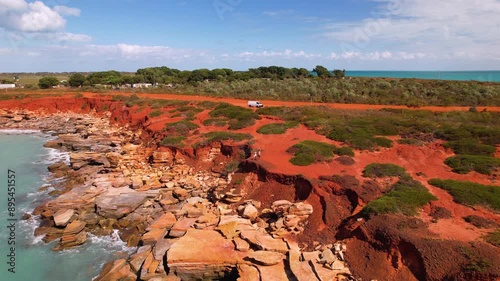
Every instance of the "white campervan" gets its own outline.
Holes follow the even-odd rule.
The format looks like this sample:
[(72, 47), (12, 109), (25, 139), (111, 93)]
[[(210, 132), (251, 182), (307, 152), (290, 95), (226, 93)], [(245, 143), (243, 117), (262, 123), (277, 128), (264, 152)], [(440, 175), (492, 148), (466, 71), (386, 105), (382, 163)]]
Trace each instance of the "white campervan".
[(263, 104), (261, 102), (257, 101), (248, 101), (248, 107), (255, 107), (259, 108), (263, 107)]

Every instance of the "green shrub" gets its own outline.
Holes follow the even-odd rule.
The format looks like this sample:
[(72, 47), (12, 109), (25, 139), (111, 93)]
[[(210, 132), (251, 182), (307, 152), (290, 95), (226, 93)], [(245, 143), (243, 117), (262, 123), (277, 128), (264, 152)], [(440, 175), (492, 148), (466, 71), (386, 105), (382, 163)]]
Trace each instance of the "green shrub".
[(160, 99), (151, 99), (153, 100), (149, 100), (148, 103), (153, 109), (157, 109), (166, 107), (173, 106), (180, 107), (185, 106), (189, 104), (189, 101), (170, 100)]
[(319, 162), (329, 160), (333, 158), (336, 147), (334, 145), (308, 140), (299, 143), (289, 148), (286, 152), (294, 153), (294, 157), (290, 159), (291, 163), (298, 166), (306, 166), (316, 162)]
[(186, 120), (182, 120), (177, 122), (172, 123), (168, 123), (166, 124), (164, 129), (172, 134), (176, 134), (185, 136), (185, 135), (189, 134), (189, 132), (198, 128), (200, 127), (198, 125)]
[(203, 121), (203, 125), (207, 126), (211, 126), (214, 125), (220, 127), (222, 127), (228, 125), (228, 121), (226, 119), (220, 118), (210, 118)]
[(500, 210), (500, 187), (498, 186), (483, 185), (475, 183), (450, 180), (432, 179), (428, 183), (445, 190), (452, 196), (457, 203), (473, 206), (477, 205), (484, 206), (497, 210)]
[(149, 117), (153, 118), (156, 117), (160, 116), (162, 113), (162, 111), (160, 110), (155, 110), (149, 113)]
[(214, 108), (214, 107), (219, 104), (217, 102), (207, 101), (202, 101), (197, 103), (197, 106), (204, 109), (210, 109)]
[(378, 177), (376, 178), (385, 177), (400, 177), (406, 175), (406, 171), (404, 168), (394, 164), (389, 164), (374, 163), (367, 165), (363, 171), (363, 176), (366, 177)]
[(254, 125), (256, 121), (254, 120), (256, 119), (234, 119), (229, 121), (229, 125), (228, 129), (231, 130), (237, 130), (241, 129)]
[(347, 156), (354, 157), (355, 155), (353, 150), (349, 147), (342, 147), (334, 149), (334, 153), (340, 156)]
[(229, 130), (235, 130), (247, 127), (255, 124), (255, 120), (260, 119), (260, 116), (252, 110), (250, 109), (232, 105), (225, 103), (221, 103), (213, 109), (210, 113), (210, 117), (225, 117), (231, 119), (229, 123)]
[(288, 122), (284, 123), (273, 123), (265, 125), (261, 127), (257, 130), (258, 133), (263, 134), (283, 134), (290, 128), (296, 127), (299, 124), (296, 122)]
[(393, 142), (387, 138), (377, 137), (378, 138), (374, 138), (373, 140), (378, 146), (387, 148), (391, 148), (393, 146)]
[(379, 198), (368, 203), (365, 207), (362, 212), (367, 215), (375, 214), (400, 213), (411, 216), (416, 215), (418, 210), (419, 209), (431, 201), (438, 199), (417, 181), (408, 176), (405, 176), (393, 186), (391, 191)]
[(215, 132), (210, 132), (203, 135), (205, 139), (205, 141), (200, 142), (194, 145), (194, 147), (197, 147), (205, 145), (216, 141), (231, 140), (238, 141), (249, 140), (253, 138), (250, 134), (245, 134), (222, 131), (213, 131)]
[(171, 137), (167, 137), (163, 138), (160, 144), (161, 146), (172, 147), (176, 147), (180, 148), (184, 146), (183, 142), (187, 139), (186, 138), (182, 136), (173, 136)]
[(500, 159), (492, 157), (477, 155), (458, 155), (449, 158), (445, 160), (445, 164), (452, 168), (454, 173), (462, 174), (466, 174), (472, 171), (475, 171), (482, 174), (489, 175), (494, 170), (500, 167)]
[(453, 149), (455, 154), (470, 155), (476, 155), (493, 156), (496, 151), (496, 149), (494, 146), (481, 144), (477, 140), (471, 139), (463, 139), (455, 141), (450, 141), (443, 146)]
[(485, 241), (497, 247), (500, 247), (500, 229), (496, 229), (495, 231), (485, 236)]

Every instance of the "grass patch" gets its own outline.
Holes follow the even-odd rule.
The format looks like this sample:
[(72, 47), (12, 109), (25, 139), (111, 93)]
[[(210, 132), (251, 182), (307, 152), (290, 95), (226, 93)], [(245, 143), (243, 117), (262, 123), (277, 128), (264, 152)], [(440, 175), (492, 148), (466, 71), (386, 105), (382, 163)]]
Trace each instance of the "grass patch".
[(180, 107), (187, 106), (189, 103), (189, 101), (170, 100), (156, 99), (151, 99), (153, 100), (149, 100), (148, 104), (154, 109), (159, 109), (165, 107), (169, 107), (173, 106)]
[(497, 247), (500, 247), (500, 229), (496, 229), (495, 231), (485, 236), (485, 241)]
[(475, 171), (482, 174), (490, 175), (492, 171), (500, 167), (500, 159), (492, 157), (477, 155), (458, 155), (449, 158), (445, 160), (445, 164), (452, 168), (454, 173), (462, 174), (466, 174), (472, 171)]
[(391, 148), (393, 146), (393, 142), (390, 140), (386, 138), (380, 137), (376, 137), (378, 138), (373, 138), (373, 140), (377, 145), (378, 146), (387, 148)]
[(221, 103), (212, 110), (209, 114), (212, 117), (224, 117), (230, 119), (229, 124), (229, 129), (234, 130), (241, 129), (255, 124), (255, 120), (259, 120), (260, 116), (256, 113), (253, 110), (237, 106), (232, 105), (225, 103)]
[(375, 215), (391, 213), (401, 213), (405, 215), (412, 216), (416, 215), (419, 209), (431, 201), (438, 199), (428, 192), (428, 190), (417, 181), (408, 176), (400, 178), (398, 182), (392, 186), (392, 190), (381, 197), (368, 203), (362, 211), (365, 215)]
[(190, 131), (200, 128), (199, 127), (198, 125), (186, 120), (176, 122), (172, 123), (167, 123), (165, 126), (164, 130), (167, 131), (172, 134), (180, 135), (184, 136), (188, 134), (189, 134)]
[(197, 106), (204, 109), (212, 109), (220, 103), (209, 101), (202, 101), (197, 103)]
[(474, 155), (493, 156), (496, 151), (495, 146), (482, 144), (478, 141), (474, 139), (462, 139), (455, 141), (451, 141), (443, 145), (445, 146), (443, 147), (450, 148), (453, 150), (455, 154), (464, 155)]
[(325, 161), (329, 160), (333, 158), (336, 146), (324, 143), (308, 140), (299, 143), (289, 148), (287, 152), (294, 154), (294, 157), (289, 160), (293, 165), (300, 166), (307, 166), (313, 163), (318, 162)]
[(154, 118), (160, 116), (163, 112), (161, 110), (157, 109), (158, 110), (153, 110), (153, 111), (149, 113), (149, 117)]
[(185, 145), (183, 143), (186, 139), (186, 137), (180, 136), (173, 136), (169, 137), (164, 137), (160, 143), (161, 146), (172, 147), (176, 147), (181, 148)]
[(284, 134), (290, 128), (292, 128), (298, 126), (298, 122), (288, 122), (284, 123), (274, 123), (265, 125), (261, 127), (257, 130), (257, 133), (264, 134)]
[(423, 144), (424, 143), (420, 140), (412, 138), (403, 138), (397, 141), (399, 142), (397, 143), (402, 144), (411, 145), (422, 146)]
[(245, 134), (222, 131), (216, 131), (214, 132), (210, 132), (203, 135), (205, 139), (205, 141), (200, 142), (194, 145), (195, 148), (198, 147), (217, 141), (232, 140), (237, 141), (237, 142), (245, 140), (249, 140), (253, 138), (250, 134)]
[(475, 254), (470, 248), (464, 247), (459, 247), (460, 252), (461, 252), (468, 262), (464, 266), (463, 264), (463, 269), (464, 271), (481, 273), (489, 269), (492, 265), (491, 261), (482, 256)]
[(211, 126), (214, 125), (218, 127), (223, 127), (228, 125), (228, 120), (223, 118), (210, 118), (203, 121), (203, 125), (207, 126)]
[(429, 184), (445, 190), (453, 197), (455, 202), (466, 205), (473, 206), (483, 206), (491, 208), (497, 211), (500, 211), (500, 186), (483, 185), (475, 183), (451, 180), (432, 179), (429, 180)]
[(394, 164), (389, 164), (374, 163), (367, 165), (363, 171), (363, 176), (366, 177), (378, 177), (376, 178), (385, 177), (399, 177), (407, 175), (406, 171), (404, 168)]
[(339, 147), (341, 148), (336, 148), (334, 149), (334, 153), (340, 156), (347, 156), (354, 157), (355, 155), (353, 150), (349, 147)]
[(13, 99), (20, 100), (25, 98), (29, 95), (23, 94), (0, 94), (0, 100), (9, 100)]

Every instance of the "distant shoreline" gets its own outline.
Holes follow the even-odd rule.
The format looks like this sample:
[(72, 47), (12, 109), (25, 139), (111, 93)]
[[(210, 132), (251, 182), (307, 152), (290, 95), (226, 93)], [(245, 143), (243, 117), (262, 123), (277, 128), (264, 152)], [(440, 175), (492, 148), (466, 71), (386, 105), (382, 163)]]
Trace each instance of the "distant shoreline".
[(403, 78), (410, 79), (426, 79), (435, 80), (458, 81), (468, 81), (493, 82), (500, 82), (500, 71), (496, 70), (497, 71), (389, 71), (385, 70), (377, 71), (357, 70), (353, 71), (346, 70), (346, 76), (353, 77), (382, 78), (395, 78), (399, 79)]

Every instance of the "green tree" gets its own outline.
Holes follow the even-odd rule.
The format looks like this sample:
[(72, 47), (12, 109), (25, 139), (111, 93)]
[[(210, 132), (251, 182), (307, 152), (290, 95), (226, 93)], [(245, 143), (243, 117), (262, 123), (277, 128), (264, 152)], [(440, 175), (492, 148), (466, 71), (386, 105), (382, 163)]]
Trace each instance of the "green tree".
[(78, 73), (74, 73), (76, 74), (73, 74), (69, 77), (68, 82), (70, 87), (82, 87), (86, 80), (86, 76), (82, 74)]
[(319, 66), (315, 66), (317, 67), (313, 69), (313, 73), (314, 71), (317, 75), (317, 76), (322, 78), (325, 77), (331, 77), (332, 75), (332, 73), (326, 68), (322, 66), (318, 65)]
[(59, 81), (56, 77), (51, 76), (40, 78), (38, 84), (39, 88), (44, 89), (46, 89), (59, 85)]
[(334, 76), (337, 78), (341, 78), (345, 77), (345, 71), (346, 73), (345, 69), (343, 70), (335, 69), (334, 72)]

